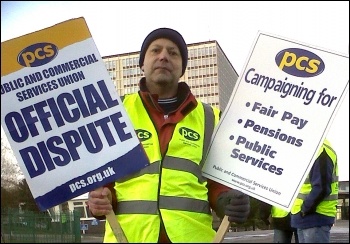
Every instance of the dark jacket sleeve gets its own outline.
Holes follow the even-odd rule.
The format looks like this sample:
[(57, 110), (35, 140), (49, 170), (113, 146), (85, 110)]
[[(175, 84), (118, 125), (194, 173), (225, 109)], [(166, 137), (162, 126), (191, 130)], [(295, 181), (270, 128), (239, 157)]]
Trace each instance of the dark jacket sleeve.
[(311, 169), (309, 175), (310, 181), (312, 188), (310, 193), (307, 197), (303, 203), (302, 210), (305, 214), (311, 213), (315, 212), (316, 208), (323, 199), (328, 196), (331, 192), (331, 188), (333, 169), (333, 163), (331, 159), (328, 155), (325, 150), (324, 150), (316, 160)]

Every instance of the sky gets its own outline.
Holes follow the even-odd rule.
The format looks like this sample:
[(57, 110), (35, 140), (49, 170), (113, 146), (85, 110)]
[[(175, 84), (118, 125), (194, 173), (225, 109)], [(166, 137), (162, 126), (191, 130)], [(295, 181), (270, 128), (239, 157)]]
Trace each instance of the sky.
[[(139, 51), (143, 40), (149, 32), (160, 27), (167, 27), (175, 29), (181, 33), (188, 44), (213, 40), (217, 41), (238, 74), (240, 75), (257, 34), (261, 31), (283, 37), (348, 56), (349, 52), (349, 1), (243, 1), (200, 1), (164, 1), (160, 2), (150, 1), (88, 1), (1, 1), (1, 42), (52, 26), (58, 23), (74, 18), (84, 17), (101, 56), (111, 55)], [(340, 180), (349, 181), (349, 96), (348, 91), (327, 135), (338, 155), (339, 173)]]

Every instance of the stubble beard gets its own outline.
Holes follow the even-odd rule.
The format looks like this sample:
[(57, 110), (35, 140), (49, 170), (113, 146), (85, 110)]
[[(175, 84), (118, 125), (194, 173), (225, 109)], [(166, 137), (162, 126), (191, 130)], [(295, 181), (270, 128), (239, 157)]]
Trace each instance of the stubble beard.
[(172, 84), (173, 80), (173, 77), (172, 77), (168, 75), (160, 74), (159, 76), (158, 74), (156, 78), (155, 76), (154, 83), (162, 87), (168, 86), (168, 85)]

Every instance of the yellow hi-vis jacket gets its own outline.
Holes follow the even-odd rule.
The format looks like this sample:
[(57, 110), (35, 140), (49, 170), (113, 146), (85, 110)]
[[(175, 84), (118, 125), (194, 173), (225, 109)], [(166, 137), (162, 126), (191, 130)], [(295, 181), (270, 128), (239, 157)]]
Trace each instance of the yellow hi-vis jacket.
[[(212, 217), (208, 199), (207, 181), (202, 175), (201, 170), (203, 163), (202, 159), (203, 153), (207, 150), (214, 127), (219, 122), (219, 110), (208, 105), (198, 102), (198, 106), (176, 125), (164, 159), (161, 155), (157, 132), (138, 94), (125, 95), (123, 102), (127, 112), (150, 161), (150, 165), (137, 173), (117, 181), (115, 187), (117, 198), (117, 218), (124, 232), (128, 242), (140, 242), (157, 243), (159, 235), (161, 222), (162, 220), (167, 234), (171, 242), (212, 242), (215, 236), (215, 232), (212, 228)], [(104, 242), (117, 242), (107, 221)]]
[(271, 212), (271, 217), (276, 218), (282, 218), (286, 217), (289, 213), (289, 212), (280, 208), (273, 206), (272, 205)]
[[(332, 217), (336, 217), (336, 210), (338, 199), (338, 174), (337, 157), (335, 151), (331, 147), (329, 141), (325, 139), (321, 147), (318, 152), (318, 156), (325, 150), (331, 159), (333, 163), (333, 170), (331, 187), (331, 191), (330, 195), (323, 199), (323, 200), (316, 208), (316, 212), (323, 215)], [(309, 177), (308, 175), (293, 205), (291, 212), (292, 214), (296, 214), (301, 211), (301, 209), (303, 202), (311, 191), (312, 188)]]

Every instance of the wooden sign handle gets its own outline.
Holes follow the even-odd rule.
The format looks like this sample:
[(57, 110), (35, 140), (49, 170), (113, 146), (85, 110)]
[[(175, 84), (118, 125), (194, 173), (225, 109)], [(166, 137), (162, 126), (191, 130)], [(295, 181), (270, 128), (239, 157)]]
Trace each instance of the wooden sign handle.
[(224, 238), (225, 235), (230, 225), (230, 222), (228, 220), (228, 216), (225, 215), (220, 225), (215, 237), (213, 241), (213, 243), (221, 243)]
[(127, 239), (113, 211), (111, 211), (107, 216), (106, 214), (106, 218), (109, 223), (110, 226), (119, 244), (120, 243), (128, 243)]

